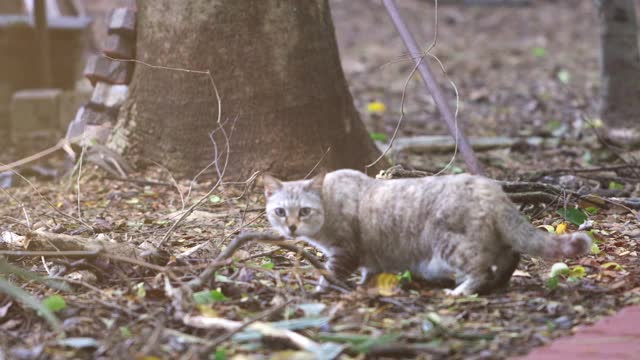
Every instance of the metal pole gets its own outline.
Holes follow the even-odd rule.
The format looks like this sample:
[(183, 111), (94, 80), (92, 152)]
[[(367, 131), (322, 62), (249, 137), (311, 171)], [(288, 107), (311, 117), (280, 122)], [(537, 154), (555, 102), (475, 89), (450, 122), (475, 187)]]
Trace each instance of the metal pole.
[[(482, 167), (479, 163), (467, 139), (460, 128), (455, 123), (455, 118), (444, 95), (434, 77), (426, 60), (415, 59), (416, 62), (420, 61), (418, 68), (420, 74), (426, 87), (430, 92), (436, 105), (440, 112), (444, 121), (448, 128), (451, 135), (457, 140), (459, 149), (470, 172), (474, 174), (484, 175), (484, 171)], [(410, 54), (413, 55), (422, 53), (418, 47), (414, 38), (398, 11), (397, 7), (394, 0), (383, 0), (384, 5)]]
[(51, 60), (50, 55), (50, 51), (48, 31), (46, 1), (44, 0), (34, 0), (34, 5), (33, 12), (35, 28), (35, 44), (37, 48), (36, 53), (38, 66), (40, 73), (41, 86), (47, 88), (52, 86)]

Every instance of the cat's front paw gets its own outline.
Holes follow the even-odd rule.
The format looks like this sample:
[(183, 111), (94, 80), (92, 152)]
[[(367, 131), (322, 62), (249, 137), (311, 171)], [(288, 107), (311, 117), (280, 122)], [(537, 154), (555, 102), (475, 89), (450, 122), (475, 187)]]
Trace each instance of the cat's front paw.
[(465, 289), (461, 289), (460, 286), (459, 286), (454, 289), (444, 289), (445, 294), (449, 296), (456, 296), (454, 297), (467, 296), (472, 294), (467, 292)]

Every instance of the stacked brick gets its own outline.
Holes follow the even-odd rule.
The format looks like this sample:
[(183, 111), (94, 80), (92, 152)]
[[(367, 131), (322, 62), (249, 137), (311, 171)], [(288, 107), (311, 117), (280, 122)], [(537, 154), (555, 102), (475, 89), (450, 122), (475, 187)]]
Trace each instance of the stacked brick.
[(90, 101), (80, 108), (77, 112), (75, 118), (69, 125), (67, 132), (67, 139), (74, 143), (91, 144), (95, 142), (103, 143), (109, 135), (112, 127), (116, 121), (119, 110), (128, 96), (128, 86), (131, 80), (134, 69), (135, 49), (136, 14), (134, 10), (127, 8), (116, 8), (110, 12), (108, 19), (108, 36), (103, 45), (103, 55), (94, 55), (88, 59), (84, 71), (84, 75), (94, 87)]

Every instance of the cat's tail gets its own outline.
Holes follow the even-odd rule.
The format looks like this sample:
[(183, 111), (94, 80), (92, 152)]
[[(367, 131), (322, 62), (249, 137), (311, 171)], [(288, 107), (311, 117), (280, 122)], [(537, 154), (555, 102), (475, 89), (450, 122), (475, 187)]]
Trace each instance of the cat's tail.
[(497, 226), (501, 234), (503, 241), (511, 245), (516, 252), (552, 259), (574, 257), (589, 252), (591, 248), (591, 239), (587, 234), (580, 232), (559, 235), (550, 233), (536, 228), (528, 222), (526, 219), (515, 207), (504, 212), (503, 216), (498, 221)]

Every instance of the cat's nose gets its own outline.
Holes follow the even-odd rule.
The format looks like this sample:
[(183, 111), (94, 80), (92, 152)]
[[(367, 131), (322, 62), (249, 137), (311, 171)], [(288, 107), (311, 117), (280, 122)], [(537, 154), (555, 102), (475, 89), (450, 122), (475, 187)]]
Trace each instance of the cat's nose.
[(295, 232), (297, 228), (296, 225), (290, 225), (289, 228), (289, 229), (293, 235), (294, 231)]

